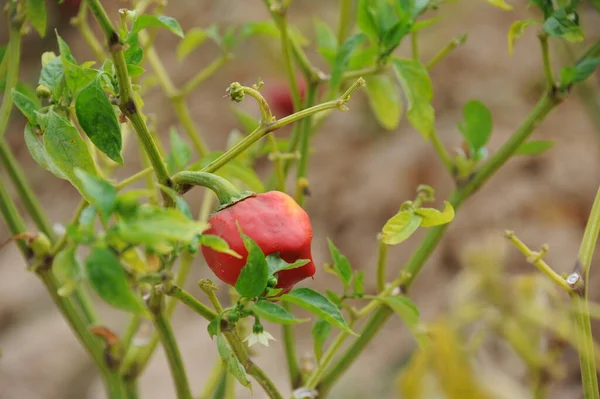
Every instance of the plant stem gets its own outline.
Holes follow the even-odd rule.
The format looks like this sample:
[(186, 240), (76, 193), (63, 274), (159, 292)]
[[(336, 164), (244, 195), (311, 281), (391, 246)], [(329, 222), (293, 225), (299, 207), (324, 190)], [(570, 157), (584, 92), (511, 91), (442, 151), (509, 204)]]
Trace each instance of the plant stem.
[(467, 38), (467, 34), (463, 34), (455, 38), (437, 53), (426, 65), (427, 70), (431, 70), (453, 50), (457, 47), (465, 42)]
[[(19, 214), (14, 202), (11, 197), (6, 188), (7, 186), (2, 180), (0, 175), (0, 213), (6, 225), (11, 236), (16, 236), (27, 231), (25, 223)], [(27, 262), (33, 255), (33, 253), (23, 240), (16, 240), (16, 244), (21, 252)]]
[(129, 380), (125, 381), (125, 387), (127, 396), (125, 397), (128, 399), (139, 399), (138, 385), (138, 381), (136, 380)]
[(160, 340), (164, 348), (171, 372), (172, 377), (175, 384), (178, 399), (192, 399), (192, 396), (184, 365), (182, 360), (181, 353), (178, 346), (170, 324), (162, 310), (153, 314), (154, 324)]
[(598, 237), (600, 230), (600, 188), (596, 195), (588, 221), (580, 247), (578, 257), (579, 263), (584, 275), (584, 281), (587, 285), (589, 281), (590, 268)]
[(448, 152), (441, 141), (438, 134), (436, 129), (433, 130), (430, 136), (431, 142), (438, 157), (442, 162), (445, 168), (451, 176), (453, 175), (454, 169), (454, 164)]
[(219, 201), (220, 205), (225, 205), (230, 203), (235, 199), (239, 198), (241, 194), (239, 190), (231, 183), (222, 177), (211, 173), (195, 171), (183, 171), (173, 175), (173, 183), (175, 190), (180, 193), (184, 193), (194, 186), (202, 186), (207, 188), (214, 192)]
[(14, 185), (20, 198), (29, 214), (32, 218), (37, 228), (43, 233), (53, 242), (55, 234), (52, 228), (51, 224), (46, 215), (43, 211), (37, 196), (33, 191), (24, 174), (22, 169), (5, 141), (0, 141), (0, 161), (6, 169), (10, 178)]
[(189, 293), (176, 285), (172, 285), (166, 294), (172, 297), (177, 299), (186, 305), (191, 309), (207, 320), (210, 321), (219, 316), (215, 312), (199, 301), (193, 296)]
[(346, 72), (342, 75), (342, 81), (354, 80), (360, 77), (362, 77), (380, 74), (386, 72), (388, 68), (386, 65), (376, 65), (378, 66), (367, 67), (360, 69), (355, 70)]
[(122, 190), (122, 189), (131, 184), (147, 176), (152, 173), (153, 169), (151, 167), (149, 168), (143, 169), (143, 170), (127, 178), (116, 184), (116, 187), (118, 191)]
[(337, 37), (337, 41), (339, 46), (343, 44), (351, 28), (352, 18), (352, 0), (340, 0), (339, 13), (339, 17)]
[(21, 52), (21, 37), (20, 30), (23, 22), (21, 18), (15, 15), (14, 4), (9, 11), (9, 40), (4, 58), (8, 62), (5, 86), (2, 103), (0, 105), (0, 146), (4, 146), (4, 137), (9, 120), (12, 108), (12, 89), (15, 88), (18, 81), (19, 67)]
[[(297, 355), (295, 335), (293, 325), (284, 325), (282, 327), (284, 350), (286, 358), (290, 383), (292, 389), (296, 389), (302, 385), (302, 377), (300, 371)], [(291, 311), (288, 303), (284, 302), (282, 305), (286, 311)]]
[(273, 13), (280, 32), (283, 59), (290, 89), (294, 110), (299, 110), (301, 106), (301, 98), (298, 84), (292, 60), (292, 51), (290, 47), (290, 42), (288, 30), (286, 9), (282, 9), (279, 13)]
[(540, 42), (542, 53), (542, 57), (544, 70), (544, 74), (546, 79), (547, 87), (549, 89), (553, 88), (556, 84), (556, 80), (554, 74), (551, 64), (550, 59), (548, 40), (548, 35), (543, 32), (539, 32), (538, 37)]
[(269, 143), (273, 149), (271, 153), (273, 157), (274, 169), (275, 178), (276, 182), (276, 189), (279, 191), (286, 192), (286, 178), (284, 170), (284, 162), (282, 158), (281, 159), (281, 154), (277, 148), (277, 141), (273, 133), (268, 135)]
[(415, 31), (411, 32), (411, 42), (412, 56), (413, 60), (418, 61), (419, 61), (419, 52), (418, 35), (418, 31)]
[(209, 399), (218, 386), (223, 377), (224, 373), (229, 373), (224, 369), (222, 359), (218, 358), (210, 373), (206, 383), (204, 385), (202, 392), (199, 396), (199, 399)]
[(224, 65), (231, 60), (233, 56), (229, 53), (225, 53), (208, 64), (205, 68), (201, 70), (195, 75), (186, 83), (184, 85), (180, 91), (178, 96), (186, 97), (194, 90), (215, 73)]
[(378, 240), (377, 270), (376, 274), (377, 278), (377, 292), (380, 293), (385, 289), (386, 281), (386, 275), (387, 257), (389, 246), (383, 242), (379, 237)]
[[(310, 142), (312, 121), (312, 117), (308, 117), (302, 121), (300, 132), (300, 159), (298, 163), (296, 180), (297, 182), (306, 177), (308, 169), (308, 162), (310, 155)], [(312, 104), (315, 102), (316, 98), (318, 84), (312, 82), (308, 87), (306, 104)], [(296, 198), (297, 203), (302, 206), (304, 201), (305, 190), (297, 183)]]

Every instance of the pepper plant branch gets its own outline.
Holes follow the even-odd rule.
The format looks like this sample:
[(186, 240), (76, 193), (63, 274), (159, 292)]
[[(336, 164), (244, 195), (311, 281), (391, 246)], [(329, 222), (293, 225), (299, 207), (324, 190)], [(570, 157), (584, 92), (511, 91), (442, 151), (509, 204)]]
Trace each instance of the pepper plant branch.
[(434, 128), (430, 135), (430, 139), (433, 147), (436, 153), (443, 164), (445, 168), (451, 176), (454, 174), (454, 163), (451, 158), (447, 150), (441, 141), (438, 134), (436, 129)]
[[(2, 176), (0, 176), (0, 212), (11, 236), (14, 237), (27, 231), (25, 223), (19, 214), (15, 204), (7, 190), (7, 185), (2, 180)], [(16, 243), (23, 256), (26, 261), (30, 259), (33, 255), (32, 251), (22, 239), (17, 239)]]
[(301, 106), (301, 100), (299, 87), (292, 59), (292, 53), (289, 36), (287, 21), (287, 14), (285, 9), (280, 9), (279, 12), (273, 10), (273, 14), (280, 32), (282, 51), (288, 82), (291, 92), (293, 107), (295, 111), (299, 110)]
[(382, 241), (381, 237), (378, 237), (378, 241), (377, 262), (376, 274), (377, 292), (380, 293), (385, 289), (386, 282), (386, 278), (387, 258), (389, 246)]
[(467, 38), (467, 34), (463, 34), (456, 37), (434, 56), (426, 65), (427, 70), (431, 70), (452, 51), (459, 46), (465, 42)]
[(343, 44), (347, 37), (352, 27), (352, 6), (352, 0), (340, 0), (339, 13), (338, 23), (337, 40), (339, 47)]
[(15, 88), (18, 81), (19, 65), (21, 54), (21, 35), (20, 30), (23, 23), (22, 16), (17, 15), (14, 5), (10, 7), (9, 14), (9, 40), (6, 52), (3, 59), (8, 63), (3, 98), (0, 108), (0, 146), (5, 145), (4, 141), (4, 137), (9, 120), (12, 108), (12, 89)]
[(181, 89), (178, 94), (182, 97), (186, 97), (194, 90), (215, 73), (224, 65), (232, 59), (233, 55), (229, 53), (225, 53), (220, 56), (214, 60), (201, 70), (195, 75), (186, 82)]
[(542, 54), (542, 58), (545, 78), (546, 78), (546, 83), (548, 88), (553, 88), (556, 84), (556, 80), (551, 64), (550, 59), (549, 44), (548, 35), (543, 31), (538, 33)]
[[(295, 342), (295, 335), (293, 325), (281, 325), (282, 330), (284, 351), (288, 368), (289, 379), (292, 390), (302, 386), (302, 375), (300, 370)], [(282, 306), (286, 311), (290, 312), (290, 307), (288, 303), (284, 302)]]
[(218, 316), (216, 312), (215, 312), (199, 301), (189, 293), (181, 288), (173, 284), (165, 293), (170, 296), (177, 299), (186, 305), (191, 309), (204, 318), (209, 321), (212, 320)]

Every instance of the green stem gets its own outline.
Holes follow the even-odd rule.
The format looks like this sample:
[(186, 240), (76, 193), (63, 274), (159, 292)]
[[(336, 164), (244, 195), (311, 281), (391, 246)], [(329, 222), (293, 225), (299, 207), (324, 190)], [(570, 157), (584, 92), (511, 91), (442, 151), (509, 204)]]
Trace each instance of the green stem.
[(127, 395), (127, 399), (139, 399), (138, 382), (137, 380), (129, 380), (125, 381), (125, 387)]
[[(300, 159), (298, 163), (296, 181), (298, 182), (307, 176), (308, 166), (308, 162), (310, 155), (310, 144), (312, 121), (312, 117), (308, 117), (302, 121), (300, 132)], [(306, 104), (313, 104), (316, 100), (318, 84), (312, 83), (308, 85)], [(302, 206), (304, 201), (305, 191), (299, 184), (297, 184), (296, 197), (296, 201)]]
[(419, 54), (418, 35), (418, 31), (414, 31), (412, 32), (411, 33), (411, 41), (412, 57), (415, 61), (419, 61)]
[(538, 35), (541, 47), (544, 72), (548, 89), (552, 88), (556, 85), (556, 81), (550, 60), (548, 37), (547, 33), (541, 32)]
[(46, 214), (42, 209), (37, 196), (33, 191), (24, 174), (23, 171), (6, 142), (2, 141), (0, 144), (0, 161), (5, 167), (27, 211), (32, 218), (37, 228), (53, 241), (55, 237), (51, 224)]
[(467, 34), (463, 34), (455, 38), (443, 48), (428, 62), (426, 66), (427, 70), (431, 70), (452, 51), (457, 47), (465, 42), (467, 38)]
[(277, 15), (275, 19), (277, 23), (280, 33), (281, 42), (283, 59), (284, 59), (285, 68), (291, 93), (294, 110), (300, 109), (301, 105), (301, 99), (300, 92), (292, 60), (292, 50), (290, 44), (287, 21), (286, 10), (281, 10), (281, 13), (274, 13)]
[[(302, 378), (297, 356), (295, 335), (293, 325), (282, 325), (283, 344), (287, 363), (290, 382), (292, 389), (295, 389), (301, 386), (302, 382)], [(282, 306), (289, 312), (289, 304), (283, 302)]]
[(344, 42), (351, 28), (352, 18), (352, 0), (340, 0), (339, 13), (339, 19), (337, 37), (338, 45), (341, 46)]
[(172, 297), (177, 299), (186, 305), (191, 309), (207, 320), (210, 321), (219, 316), (215, 312), (199, 301), (193, 296), (189, 293), (176, 285), (172, 285), (166, 294)]
[(99, 323), (99, 318), (96, 312), (90, 297), (87, 292), (83, 286), (78, 286), (73, 293), (73, 298), (77, 304), (85, 320), (88, 325), (94, 325)]
[[(19, 214), (14, 202), (7, 190), (6, 185), (2, 180), (0, 175), (0, 213), (6, 225), (11, 236), (16, 236), (27, 231), (25, 223)], [(23, 240), (16, 240), (16, 243), (25, 260), (29, 260), (33, 255), (33, 253)]]
[(383, 242), (379, 237), (378, 239), (378, 245), (377, 266), (377, 270), (376, 274), (377, 278), (377, 291), (378, 293), (382, 292), (385, 288), (386, 282), (386, 274), (387, 258), (389, 246)]
[(286, 180), (284, 169), (284, 161), (281, 156), (281, 154), (277, 148), (277, 141), (273, 133), (268, 135), (269, 142), (273, 150), (272, 150), (271, 154), (273, 158), (275, 179), (276, 183), (276, 188), (278, 191), (285, 192)]
[(194, 90), (221, 68), (224, 65), (232, 59), (232, 54), (228, 53), (222, 55), (214, 60), (190, 79), (183, 87), (178, 94), (182, 97), (186, 97)]
[(178, 399), (192, 399), (192, 396), (181, 354), (170, 324), (165, 316), (164, 312), (161, 311), (153, 315), (154, 324), (160, 340), (163, 346), (169, 365), (172, 377), (175, 384)]
[(218, 358), (203, 388), (202, 392), (199, 396), (200, 399), (210, 399), (213, 393), (217, 388), (219, 384), (222, 379), (224, 374), (228, 373), (226, 369), (224, 371), (223, 362), (220, 358)]
[(15, 15), (15, 11), (12, 6), (9, 15), (9, 40), (4, 58), (8, 62), (3, 99), (0, 105), (0, 145), (4, 145), (4, 137), (9, 120), (12, 108), (12, 89), (15, 88), (18, 81), (19, 67), (21, 52), (21, 36), (20, 31), (23, 21)]
[(202, 186), (207, 188), (214, 192), (218, 199), (221, 205), (229, 204), (234, 200), (240, 198), (241, 194), (239, 190), (231, 183), (227, 180), (215, 174), (211, 173), (196, 171), (183, 171), (174, 175), (172, 179), (175, 190), (181, 193), (185, 193), (194, 186)]
[(438, 157), (442, 162), (446, 170), (452, 175), (454, 171), (454, 164), (448, 152), (441, 141), (438, 134), (436, 130), (434, 129), (430, 136), (431, 142)]
[(595, 360), (595, 352), (594, 343), (589, 315), (588, 303), (586, 299), (575, 294), (571, 296), (571, 301), (573, 308), (573, 313), (575, 337), (579, 358), (584, 399), (600, 399)]
[(579, 264), (584, 276), (584, 283), (589, 283), (590, 268), (598, 237), (600, 230), (600, 188), (596, 195), (588, 221), (581, 244), (578, 255)]

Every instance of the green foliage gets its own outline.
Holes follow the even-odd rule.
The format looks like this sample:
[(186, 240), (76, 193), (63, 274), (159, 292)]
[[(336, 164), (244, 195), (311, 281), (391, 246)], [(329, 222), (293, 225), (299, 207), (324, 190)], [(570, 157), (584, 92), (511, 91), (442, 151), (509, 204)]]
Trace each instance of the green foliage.
[(321, 20), (316, 18), (314, 22), (316, 37), (317, 50), (330, 65), (333, 65), (337, 53), (338, 47), (337, 39), (334, 32), (332, 30), (326, 23)]
[(60, 179), (67, 179), (66, 175), (60, 171), (60, 170), (54, 163), (48, 154), (45, 148), (34, 131), (34, 129), (32, 125), (28, 123), (25, 128), (24, 135), (25, 143), (30, 154), (36, 163), (46, 170), (50, 172)]
[(268, 269), (268, 276), (272, 276), (279, 272), (284, 270), (288, 270), (298, 268), (304, 266), (311, 261), (307, 259), (300, 259), (293, 262), (289, 263), (284, 260), (280, 258), (278, 253), (270, 254), (271, 255), (266, 256), (266, 260)]
[(554, 146), (555, 142), (551, 141), (545, 141), (542, 140), (538, 141), (531, 141), (521, 144), (515, 153), (515, 155), (528, 155), (532, 156), (534, 155), (538, 155), (548, 150)]
[(408, 239), (420, 226), (423, 218), (415, 213), (410, 211), (401, 211), (387, 221), (382, 230), (382, 241), (388, 245), (396, 245)]
[(168, 156), (166, 162), (169, 173), (173, 174), (179, 171), (183, 170), (190, 160), (192, 155), (192, 151), (188, 145), (181, 137), (175, 128), (170, 128), (170, 141), (171, 151)]
[(152, 27), (161, 27), (166, 29), (183, 39), (184, 35), (183, 32), (178, 22), (174, 18), (166, 16), (158, 16), (147, 14), (139, 15), (134, 16), (133, 27), (125, 39), (126, 43), (133, 39), (132, 38), (136, 36), (138, 32), (144, 29)]
[(561, 8), (554, 11), (550, 17), (544, 22), (543, 29), (548, 35), (562, 38), (570, 42), (580, 42), (584, 40), (584, 33), (579, 24), (579, 16), (575, 11), (569, 8)]
[(237, 258), (241, 259), (243, 257), (228, 246), (230, 245), (225, 240), (218, 236), (206, 234), (200, 235), (200, 242), (202, 246), (208, 247), (215, 251), (230, 255)]
[(58, 294), (62, 296), (69, 296), (74, 291), (81, 280), (85, 277), (82, 263), (77, 254), (77, 246), (71, 245), (58, 252), (54, 258), (52, 265), (52, 269), (58, 279), (62, 285), (58, 290)]
[(94, 205), (99, 212), (102, 219), (106, 224), (110, 215), (116, 210), (117, 204), (117, 191), (115, 187), (105, 180), (97, 176), (92, 175), (76, 167), (74, 171), (76, 176), (80, 181), (80, 186), (83, 196), (87, 199), (89, 203)]
[(230, 345), (226, 341), (222, 334), (220, 328), (220, 318), (217, 317), (215, 325), (216, 329), (215, 334), (217, 338), (217, 350), (222, 360), (227, 366), (228, 371), (236, 378), (241, 385), (250, 389), (251, 389), (251, 383), (245, 369), (233, 352)]
[(27, 16), (27, 18), (38, 33), (40, 37), (44, 37), (46, 32), (47, 22), (47, 13), (45, 4), (45, 0), (26, 0), (25, 4)]
[(370, 106), (379, 124), (386, 129), (393, 130), (397, 127), (401, 119), (403, 108), (402, 99), (398, 87), (389, 76), (385, 75), (374, 76), (369, 77), (366, 87)]
[(342, 79), (342, 75), (348, 65), (351, 55), (355, 48), (365, 40), (366, 36), (362, 34), (355, 34), (347, 39), (340, 47), (337, 52), (332, 66), (330, 84), (330, 89), (331, 93), (336, 93), (340, 86)]
[(11, 93), (12, 100), (15, 105), (23, 114), (29, 121), (33, 125), (37, 124), (37, 118), (35, 112), (39, 110), (39, 108), (35, 101), (28, 96), (24, 94), (16, 89), (13, 89)]
[(242, 238), (248, 254), (245, 266), (242, 268), (235, 286), (238, 293), (243, 297), (249, 298), (258, 297), (263, 294), (266, 288), (269, 275), (269, 271), (266, 259), (264, 254), (256, 242), (240, 230)]
[(268, 321), (279, 324), (287, 324), (285, 325), (301, 323), (309, 320), (307, 319), (298, 319), (292, 314), (282, 307), (272, 302), (261, 300), (257, 302), (252, 306), (250, 310), (254, 312), (258, 316)]
[(352, 269), (348, 260), (346, 256), (342, 255), (338, 249), (330, 239), (327, 239), (331, 257), (333, 262), (333, 268), (336, 273), (342, 282), (346, 290), (349, 286), (353, 277), (352, 273)]
[(508, 35), (508, 44), (509, 54), (513, 55), (514, 45), (515, 41), (522, 37), (527, 27), (536, 25), (538, 22), (534, 20), (528, 19), (526, 20), (520, 20), (513, 22), (509, 30)]
[(199, 28), (194, 28), (186, 32), (184, 39), (179, 42), (177, 49), (177, 58), (182, 61), (191, 53), (198, 47), (204, 43), (210, 36), (206, 30)]
[(492, 118), (491, 113), (487, 107), (480, 101), (476, 100), (468, 101), (463, 108), (463, 120), (457, 125), (465, 140), (469, 145), (472, 152), (475, 153), (486, 145), (491, 135), (492, 129)]
[(322, 319), (318, 319), (314, 324), (311, 332), (313, 339), (313, 348), (317, 362), (319, 363), (323, 352), (323, 347), (327, 339), (332, 331), (332, 325), (327, 321)]
[(600, 58), (590, 58), (582, 61), (573, 66), (566, 67), (561, 69), (560, 74), (560, 81), (561, 85), (566, 86), (586, 80), (590, 76), (592, 75), (600, 63)]

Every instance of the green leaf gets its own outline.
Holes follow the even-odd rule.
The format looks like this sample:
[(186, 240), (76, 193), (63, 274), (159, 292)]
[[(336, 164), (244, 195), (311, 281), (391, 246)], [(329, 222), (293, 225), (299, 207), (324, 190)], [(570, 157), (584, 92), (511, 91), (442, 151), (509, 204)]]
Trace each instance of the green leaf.
[(280, 300), (294, 304), (314, 314), (320, 318), (325, 320), (344, 331), (354, 335), (357, 335), (349, 328), (337, 306), (335, 305), (322, 295), (308, 288), (296, 288), (289, 293), (281, 296)]
[(420, 346), (424, 346), (429, 340), (423, 331), (419, 331), (420, 324), (419, 319), (419, 311), (415, 304), (406, 297), (402, 296), (390, 296), (386, 297), (374, 297), (372, 298), (382, 302), (394, 311), (407, 326), (411, 331)]
[(178, 210), (174, 209), (164, 209), (156, 207), (140, 207), (135, 215), (128, 220), (122, 220), (118, 222), (117, 229), (119, 236), (127, 242), (137, 244), (142, 244), (155, 247), (176, 242), (188, 243), (208, 228), (208, 224), (191, 220)]
[(446, 205), (442, 213), (436, 209), (432, 208), (421, 208), (414, 210), (417, 215), (423, 217), (420, 226), (423, 227), (430, 227), (449, 223), (453, 220), (455, 214), (454, 209), (450, 203), (445, 201), (444, 204)]
[(74, 95), (91, 82), (97, 77), (99, 73), (97, 70), (80, 66), (63, 59), (62, 61), (67, 87)]
[(509, 11), (513, 9), (514, 8), (503, 0), (486, 0), (488, 3), (496, 7), (506, 11)]
[(115, 307), (129, 312), (138, 313), (142, 313), (145, 309), (141, 302), (141, 298), (134, 294), (129, 284), (127, 275), (118, 258), (113, 251), (107, 248), (99, 247), (94, 247), (86, 260), (86, 269), (89, 283), (99, 296), (109, 304)]
[(223, 336), (220, 332), (220, 323), (217, 323), (217, 346), (218, 352), (221, 358), (226, 365), (229, 372), (245, 387), (251, 389), (251, 383), (248, 377), (245, 369), (242, 365), (238, 359), (234, 354), (231, 348)]
[(279, 253), (275, 253), (269, 255), (265, 257), (267, 263), (268, 271), (268, 276), (271, 276), (283, 270), (288, 270), (298, 268), (304, 266), (311, 261), (308, 259), (299, 259), (292, 263), (288, 263), (288, 262), (280, 258)]
[(549, 36), (560, 37), (570, 42), (580, 42), (584, 40), (585, 36), (583, 31), (579, 24), (579, 17), (575, 11), (571, 11), (563, 8), (555, 10), (551, 16), (544, 22), (543, 29)]
[(330, 92), (332, 95), (336, 94), (342, 82), (342, 75), (346, 69), (353, 51), (359, 45), (367, 38), (364, 34), (354, 34), (347, 39), (340, 47), (337, 52), (332, 67), (330, 85)]
[(190, 159), (192, 154), (191, 150), (187, 143), (180, 136), (175, 128), (170, 128), (170, 139), (171, 151), (167, 158), (167, 166), (169, 173), (173, 174), (176, 172), (182, 170), (186, 166)]
[(516, 150), (515, 155), (538, 155), (548, 150), (554, 146), (556, 142), (550, 141), (545, 141), (541, 140), (539, 141), (532, 141), (526, 142), (520, 145), (518, 149)]
[(66, 176), (56, 166), (47, 153), (46, 150), (35, 133), (32, 125), (28, 123), (25, 128), (24, 133), (24, 137), (26, 145), (33, 159), (37, 163), (43, 168), (53, 174), (57, 177), (63, 179), (68, 180)]
[(492, 130), (492, 118), (491, 113), (487, 107), (481, 101), (475, 100), (471, 100), (464, 105), (463, 112), (463, 120), (457, 125), (467, 143), (471, 146), (474, 153), (485, 146), (489, 140)]
[(250, 133), (256, 129), (259, 125), (259, 121), (253, 116), (236, 107), (233, 107), (232, 110), (237, 120), (240, 124), (246, 133)]
[(127, 70), (130, 77), (137, 77), (142, 75), (145, 71), (145, 69), (139, 66), (131, 64), (127, 64)]
[(530, 26), (536, 25), (538, 22), (534, 20), (528, 19), (526, 20), (519, 20), (514, 22), (509, 29), (508, 36), (508, 46), (509, 54), (513, 55), (514, 44), (517, 39), (521, 38), (524, 33), (525, 29)]
[(383, 75), (375, 75), (368, 78), (366, 87), (369, 100), (369, 104), (377, 120), (381, 126), (388, 130), (394, 130), (398, 125), (401, 119), (403, 108), (401, 96), (397, 85), (393, 82), (389, 76)]
[(63, 78), (64, 74), (61, 57), (55, 58), (44, 66), (41, 71), (39, 81), (38, 83), (44, 85), (49, 88), (53, 95), (53, 99), (58, 99), (59, 95), (60, 84)]
[(77, 256), (75, 246), (71, 245), (63, 249), (56, 254), (52, 263), (52, 271), (61, 283), (61, 287), (57, 290), (60, 296), (66, 296), (70, 295), (80, 281), (84, 278), (83, 267), (81, 260)]
[(395, 24), (385, 32), (382, 40), (382, 44), (384, 49), (381, 55), (382, 59), (388, 57), (399, 45), (401, 41), (412, 29), (413, 25), (413, 21), (399, 21)]
[(184, 37), (183, 32), (178, 22), (174, 18), (166, 16), (156, 16), (148, 14), (144, 14), (136, 17), (134, 21), (132, 29), (125, 40), (127, 43), (136, 34), (143, 29), (151, 27), (162, 27), (167, 29), (176, 35), (182, 38)]
[(55, 31), (59, 48), (59, 50), (62, 60), (66, 60), (74, 64), (77, 64), (77, 62), (73, 56), (71, 50), (69, 46), (62, 38), (58, 33), (58, 31)]
[(590, 59), (585, 59), (574, 66), (562, 68), (560, 72), (560, 83), (565, 86), (583, 81), (587, 79), (596, 69), (600, 63), (600, 58), (588, 58)]
[(122, 144), (121, 129), (112, 106), (102, 87), (102, 74), (99, 74), (96, 78), (81, 90), (77, 97), (75, 107), (77, 118), (82, 128), (86, 134), (98, 149), (104, 153), (112, 160), (123, 166), (123, 159), (121, 155)]
[(342, 281), (345, 289), (349, 287), (350, 282), (352, 278), (352, 269), (348, 260), (346, 256), (344, 256), (329, 238), (327, 240), (331, 257), (333, 262), (333, 266), (336, 273)]
[[(280, 32), (278, 28), (273, 20), (269, 20), (265, 21), (249, 22), (242, 26), (240, 36), (244, 38), (257, 35), (261, 35), (274, 38), (279, 38)], [(309, 44), (309, 40), (296, 28), (290, 25), (288, 33), (291, 39), (300, 46), (304, 46)]]
[(81, 182), (80, 188), (82, 189), (84, 198), (90, 203), (96, 206), (104, 222), (106, 223), (110, 215), (115, 211), (117, 204), (117, 189), (107, 181), (99, 177), (90, 174), (80, 169), (75, 168), (74, 172)]
[(320, 19), (315, 18), (314, 23), (315, 27), (317, 50), (331, 66), (334, 61), (337, 52), (338, 46), (337, 39), (335, 34), (329, 26)]
[(536, 5), (542, 12), (544, 17), (544, 20), (548, 19), (552, 14), (554, 12), (554, 8), (553, 1), (551, 0), (529, 0), (529, 3), (532, 4)]
[(237, 281), (235, 287), (240, 296), (248, 298), (258, 297), (265, 292), (269, 275), (267, 262), (264, 254), (257, 243), (244, 233), (240, 229), (240, 233), (247, 251), (248, 255), (245, 266), (241, 270)]
[(326, 290), (326, 295), (329, 300), (339, 308), (341, 308), (342, 304), (342, 298), (330, 290)]
[(193, 28), (188, 31), (183, 39), (179, 43), (176, 51), (178, 60), (181, 61), (185, 59), (188, 55), (205, 41), (209, 36), (206, 30), (199, 28)]
[(355, 274), (353, 281), (354, 281), (354, 294), (360, 296), (364, 295), (364, 278), (365, 274), (364, 270), (359, 270), (361, 271), (356, 271)]
[(323, 346), (330, 334), (332, 330), (332, 325), (328, 322), (322, 319), (318, 319), (313, 326), (311, 332), (313, 339), (313, 346), (316, 359), (319, 364), (322, 356), (323, 350)]
[(425, 139), (429, 139), (435, 128), (435, 113), (431, 103), (433, 95), (433, 87), (428, 73), (425, 67), (417, 61), (404, 59), (394, 59), (392, 62), (398, 78), (402, 86), (408, 102), (408, 106), (407, 115), (408, 119), (415, 129), (422, 134)]
[(422, 217), (410, 211), (401, 211), (387, 221), (382, 230), (382, 241), (388, 245), (396, 245), (408, 239), (418, 228), (421, 225)]
[(137, 34), (130, 39), (128, 43), (129, 45), (127, 49), (124, 53), (126, 64), (130, 65), (134, 65), (136, 66), (140, 65), (143, 59), (144, 52), (142, 48), (139, 46), (138, 41)]
[(257, 302), (251, 309), (254, 312), (260, 317), (266, 320), (274, 323), (283, 324), (287, 325), (300, 323), (308, 321), (310, 319), (298, 319), (292, 314), (282, 307), (272, 302), (262, 300)]
[(204, 234), (200, 236), (200, 242), (202, 246), (208, 247), (218, 252), (230, 255), (241, 260), (242, 256), (230, 248), (229, 244), (225, 240), (218, 236), (214, 235)]
[(359, 29), (370, 37), (374, 41), (376, 41), (379, 35), (379, 30), (377, 22), (377, 17), (375, 9), (372, 5), (373, 1), (369, 0), (359, 0), (357, 6), (357, 22)]
[(45, 36), (47, 24), (47, 14), (44, 0), (27, 0), (25, 4), (27, 17), (31, 24), (41, 37)]
[(219, 333), (220, 329), (221, 317), (219, 316), (211, 320), (207, 326), (207, 330), (211, 339)]
[(80, 182), (75, 173), (75, 168), (79, 168), (93, 175), (97, 174), (95, 165), (85, 141), (82, 139), (77, 130), (70, 122), (52, 110), (47, 114), (46, 123), (46, 130), (44, 134), (44, 148), (53, 165), (81, 192)]
[(37, 118), (35, 112), (37, 110), (37, 106), (34, 101), (24, 94), (16, 90), (17, 89), (12, 89), (11, 94), (13, 103), (29, 121), (33, 125), (37, 125)]

